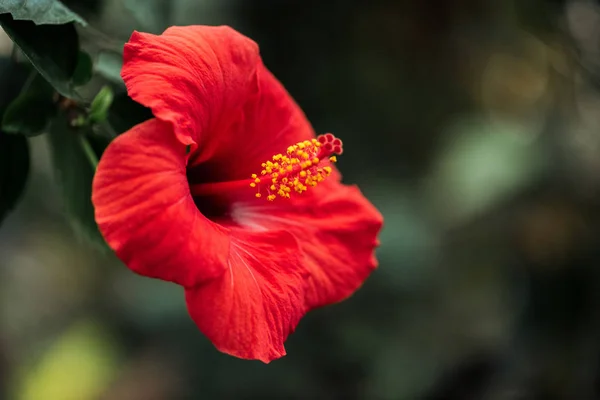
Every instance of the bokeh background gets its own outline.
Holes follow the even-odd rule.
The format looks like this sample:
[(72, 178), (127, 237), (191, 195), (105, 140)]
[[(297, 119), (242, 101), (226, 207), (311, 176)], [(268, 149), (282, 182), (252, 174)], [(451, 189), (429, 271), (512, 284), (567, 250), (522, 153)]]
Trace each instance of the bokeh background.
[[(310, 399), (600, 399), (600, 32), (600, 5), (593, 0), (449, 0), (432, 2), (368, 0), (76, 0), (64, 2), (85, 17), (106, 41), (119, 48), (134, 29), (158, 33), (169, 25), (228, 24), (258, 41), (265, 62), (301, 105), (318, 132), (333, 132), (344, 139), (345, 152), (339, 163), (347, 183), (356, 183), (386, 217), (378, 255), (381, 265), (360, 291), (347, 301), (308, 314), (287, 342), (288, 356), (269, 365), (237, 359), (218, 353), (188, 318), (181, 290), (174, 285), (136, 276), (110, 255), (77, 238), (64, 215), (44, 136), (33, 138), (33, 172), (22, 202), (0, 229), (0, 397), (15, 400)], [(98, 60), (97, 68), (118, 73), (118, 59)], [(10, 55), (12, 43), (3, 36), (0, 53)], [(2, 73), (0, 81), (12, 80), (10, 74)]]

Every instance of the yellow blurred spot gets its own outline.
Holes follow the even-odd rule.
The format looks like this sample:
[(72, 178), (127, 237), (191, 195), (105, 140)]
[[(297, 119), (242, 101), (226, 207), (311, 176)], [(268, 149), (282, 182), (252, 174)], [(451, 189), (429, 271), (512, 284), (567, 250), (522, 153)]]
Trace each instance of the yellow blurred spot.
[(25, 372), (13, 398), (17, 400), (79, 400), (98, 399), (114, 379), (118, 373), (120, 365), (119, 355), (114, 342), (103, 328), (98, 324), (92, 321), (80, 321), (68, 328), (33, 365), (29, 366)]

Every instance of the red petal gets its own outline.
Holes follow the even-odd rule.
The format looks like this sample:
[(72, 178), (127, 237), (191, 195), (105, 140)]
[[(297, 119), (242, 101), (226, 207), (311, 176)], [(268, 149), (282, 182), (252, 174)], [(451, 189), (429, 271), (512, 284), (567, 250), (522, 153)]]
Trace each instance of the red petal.
[(151, 109), (157, 118), (171, 123), (179, 139), (185, 144), (192, 144), (194, 148), (201, 140), (205, 140), (208, 132), (217, 134), (226, 120), (226, 112), (232, 110), (241, 105), (250, 89), (250, 83), (259, 61), (258, 48), (254, 42), (226, 27), (189, 26), (187, 27), (171, 27), (159, 36), (146, 33), (134, 32), (124, 49), (124, 63), (122, 74), (130, 96), (135, 100)]
[(279, 81), (262, 64), (257, 67), (254, 93), (248, 96), (245, 105), (238, 110), (230, 110), (229, 117), (232, 123), (227, 129), (220, 132), (218, 137), (204, 148), (208, 152), (203, 152), (191, 159), (194, 166), (190, 171), (191, 181), (200, 183), (208, 177), (217, 181), (225, 181), (248, 178), (251, 174), (261, 171), (261, 164), (277, 153), (284, 153), (289, 146), (298, 142), (315, 137), (315, 133), (305, 115)]
[(249, 228), (269, 230), (274, 229), (285, 229), (295, 236), (304, 255), (303, 263), (310, 273), (307, 301), (307, 305), (309, 309), (341, 301), (357, 290), (377, 265), (374, 255), (374, 250), (378, 243), (377, 236), (382, 226), (383, 220), (381, 215), (356, 187), (343, 185), (335, 181), (328, 180), (305, 193), (289, 200), (278, 199), (274, 202), (267, 205), (256, 206), (242, 205), (236, 208), (233, 215), (237, 222)]
[(260, 164), (296, 142), (314, 137), (314, 132), (302, 111), (283, 87), (263, 65), (256, 44), (251, 40), (227, 27), (188, 26), (168, 28), (161, 36), (134, 32), (125, 48), (122, 74), (131, 97), (142, 104), (151, 108), (157, 118), (171, 122), (181, 143), (192, 145), (190, 160), (189, 176), (192, 183), (227, 181), (246, 178), (260, 169)]
[(229, 238), (222, 228), (205, 218), (198, 210), (190, 194), (185, 169), (185, 146), (176, 140), (169, 125), (157, 120), (151, 120), (138, 125), (116, 139), (108, 146), (101, 159), (93, 183), (92, 200), (94, 204), (96, 220), (103, 235), (109, 245), (129, 268), (142, 275), (175, 282), (184, 286), (192, 286), (203, 280), (221, 275), (227, 266), (227, 256), (229, 249)]
[(284, 231), (278, 231), (257, 234), (233, 227), (228, 270), (222, 277), (190, 289), (186, 289), (186, 300), (190, 314), (200, 329), (220, 351), (245, 359), (257, 359), (267, 363), (286, 354), (283, 344), (287, 337), (294, 329), (305, 311), (304, 300), (304, 290), (306, 279), (306, 271), (301, 264), (296, 242), (292, 235)]

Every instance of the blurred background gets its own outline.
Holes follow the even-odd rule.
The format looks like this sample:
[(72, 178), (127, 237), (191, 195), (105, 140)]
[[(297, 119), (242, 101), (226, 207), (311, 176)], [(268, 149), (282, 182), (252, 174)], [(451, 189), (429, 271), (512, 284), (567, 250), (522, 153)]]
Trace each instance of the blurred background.
[[(600, 399), (600, 75), (600, 3), (590, 0), (450, 0), (433, 2), (368, 0), (75, 0), (63, 2), (86, 18), (98, 35), (119, 49), (134, 29), (158, 33), (171, 25), (230, 25), (258, 42), (265, 62), (305, 110), (317, 132), (333, 132), (344, 140), (345, 152), (339, 163), (346, 183), (356, 183), (386, 217), (378, 255), (380, 267), (359, 291), (346, 302), (309, 313), (285, 344), (289, 355), (268, 365), (235, 359), (217, 352), (189, 319), (179, 286), (136, 276), (109, 254), (77, 238), (67, 221), (51, 170), (45, 135), (32, 139), (32, 172), (23, 200), (0, 228), (0, 398), (31, 400), (294, 399)], [(95, 60), (108, 77), (118, 71), (119, 59)], [(9, 57), (13, 44), (4, 36), (0, 41), (0, 53)], [(14, 78), (4, 71), (0, 82)]]

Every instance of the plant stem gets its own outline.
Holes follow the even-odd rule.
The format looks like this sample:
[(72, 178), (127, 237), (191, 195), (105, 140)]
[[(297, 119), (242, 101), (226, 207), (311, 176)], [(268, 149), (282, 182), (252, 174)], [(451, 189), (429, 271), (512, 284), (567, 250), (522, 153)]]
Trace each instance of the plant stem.
[(83, 134), (78, 135), (78, 136), (80, 143), (81, 146), (88, 160), (94, 171), (97, 169), (98, 163), (98, 158), (95, 153), (88, 140)]
[(28, 77), (21, 90), (21, 93), (23, 93), (27, 92), (32, 84), (38, 73), (37, 74), (37, 70), (33, 69), (28, 76)]

